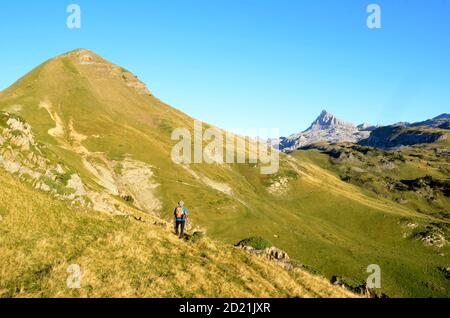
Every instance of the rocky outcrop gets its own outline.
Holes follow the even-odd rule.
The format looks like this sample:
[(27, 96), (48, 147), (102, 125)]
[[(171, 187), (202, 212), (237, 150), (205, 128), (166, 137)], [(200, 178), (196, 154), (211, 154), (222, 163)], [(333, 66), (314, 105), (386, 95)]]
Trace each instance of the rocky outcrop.
[[(56, 198), (69, 201), (73, 204), (91, 207), (95, 210), (116, 214), (127, 214), (127, 207), (114, 197), (120, 196), (140, 209), (147, 212), (153, 212), (161, 208), (161, 202), (156, 198), (154, 191), (159, 185), (153, 181), (153, 172), (151, 167), (145, 163), (127, 158), (121, 162), (109, 160), (99, 153), (95, 154), (90, 153), (81, 143), (86, 137), (76, 132), (71, 125), (68, 130), (64, 125), (60, 126), (61, 134), (49, 134), (57, 139), (66, 149), (70, 149), (81, 156), (85, 168), (92, 176), (96, 183), (104, 188), (107, 192), (99, 192), (85, 185), (79, 174), (72, 171), (61, 163), (56, 156), (42, 145), (35, 141), (31, 126), (19, 117), (5, 112), (0, 112), (0, 166), (8, 172), (15, 175), (21, 180), (32, 184), (34, 188), (50, 193)], [(47, 107), (49, 113), (55, 115), (51, 108)], [(63, 136), (68, 136), (70, 141), (66, 140)]]
[(290, 261), (290, 259), (287, 253), (275, 247), (271, 247), (265, 250), (265, 251), (267, 258), (271, 260), (278, 261), (286, 262)]
[(79, 175), (73, 172), (68, 168), (63, 166), (50, 158), (44, 155), (44, 147), (35, 141), (31, 126), (19, 117), (5, 112), (0, 112), (0, 167), (13, 174), (18, 176), (21, 180), (31, 183), (37, 189), (48, 192), (61, 199), (71, 201), (75, 204), (85, 205), (88, 201), (86, 197), (86, 189)]
[(107, 73), (114, 76), (123, 81), (125, 85), (133, 89), (140, 95), (152, 95), (145, 84), (139, 80), (137, 76), (128, 71), (123, 68), (113, 65), (93, 53), (83, 49), (79, 49), (74, 51), (67, 54), (69, 56), (74, 56), (74, 60), (81, 65), (90, 65), (96, 67), (99, 71)]
[(243, 245), (239, 245), (235, 247), (243, 250), (248, 253), (260, 256), (277, 263), (277, 264), (288, 270), (294, 269), (295, 265), (291, 263), (289, 255), (285, 252), (273, 246), (265, 249), (257, 249), (253, 247)]
[(449, 244), (449, 233), (450, 225), (446, 222), (441, 222), (437, 221), (433, 222), (425, 223), (415, 220), (409, 219), (405, 219), (401, 224), (403, 231), (403, 237), (406, 239), (411, 239), (416, 240), (422, 242), (425, 246), (439, 250), (443, 248)]
[(285, 193), (288, 189), (290, 179), (286, 177), (280, 177), (273, 181), (273, 182), (268, 188), (268, 192), (272, 194), (281, 194)]
[(154, 181), (154, 174), (151, 166), (143, 162), (131, 159), (132, 158), (127, 158), (124, 160), (119, 162), (115, 162), (116, 171), (115, 178), (119, 191), (124, 199), (128, 196), (132, 199), (133, 204), (143, 211), (152, 212), (159, 210), (162, 206), (162, 204), (155, 194), (155, 191), (160, 185)]
[[(432, 247), (440, 249), (449, 244), (448, 239), (448, 225), (444, 223), (432, 223), (419, 230), (418, 230), (413, 234), (413, 238), (422, 242), (425, 246)], [(447, 228), (445, 231), (445, 226)]]
[[(88, 197), (94, 209), (100, 211), (125, 213), (123, 209), (117, 208), (117, 201), (114, 197), (121, 197), (124, 201), (132, 204), (143, 211), (149, 212), (153, 212), (157, 210), (161, 207), (161, 203), (156, 197), (154, 193), (156, 189), (159, 185), (153, 181), (153, 172), (152, 167), (143, 162), (135, 160), (127, 156), (124, 160), (119, 161), (111, 160), (103, 153), (93, 153), (86, 148), (83, 143), (90, 138), (75, 130), (73, 119), (71, 118), (66, 126), (59, 118), (58, 113), (54, 111), (50, 102), (41, 102), (40, 107), (46, 109), (57, 128), (49, 130), (48, 134), (54, 137), (60, 145), (67, 149), (72, 151), (80, 156), (84, 167), (98, 185), (105, 189), (107, 193), (98, 193), (97, 191), (85, 190), (80, 176), (73, 176), (68, 180), (68, 184), (75, 192), (68, 197), (71, 198), (75, 195), (84, 196)], [(94, 55), (84, 55), (78, 60), (80, 64), (90, 64), (103, 65), (100, 60), (96, 59)], [(46, 191), (48, 188), (46, 184), (40, 184), (39, 188)], [(54, 134), (57, 129), (60, 133)]]

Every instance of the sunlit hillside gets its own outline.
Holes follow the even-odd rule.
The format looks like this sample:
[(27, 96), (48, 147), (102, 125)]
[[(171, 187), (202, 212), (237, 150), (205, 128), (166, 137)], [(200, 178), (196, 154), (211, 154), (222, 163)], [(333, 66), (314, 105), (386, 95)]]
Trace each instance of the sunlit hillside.
[[(386, 197), (374, 195), (359, 184), (348, 182), (324, 164), (328, 159), (320, 154), (281, 154), (279, 172), (272, 175), (260, 174), (261, 164), (200, 164), (180, 165), (171, 161), (171, 152), (175, 142), (170, 137), (175, 128), (187, 128), (193, 132), (194, 119), (160, 101), (130, 72), (107, 61), (90, 51), (79, 49), (56, 57), (39, 66), (0, 94), (0, 133), (1, 198), (1, 274), (0, 292), (6, 296), (270, 296), (344, 296), (349, 294), (318, 277), (322, 275), (329, 280), (335, 275), (354, 288), (364, 286), (369, 264), (381, 265), (383, 283), (380, 292), (390, 296), (449, 296), (450, 283), (441, 269), (448, 267), (449, 244), (430, 246), (410, 233), (408, 224), (448, 226), (448, 221)], [(230, 246), (251, 236), (261, 236), (288, 253), (291, 258), (313, 270), (317, 277), (302, 271), (286, 272), (274, 264), (245, 254)], [(151, 225), (157, 218), (171, 222), (173, 207), (182, 198), (190, 210), (192, 228), (206, 232), (208, 238), (196, 243), (179, 241), (167, 231)], [(86, 270), (83, 289), (67, 291), (64, 287), (67, 264), (78, 263)], [(128, 216), (137, 213), (151, 223), (135, 222)]]

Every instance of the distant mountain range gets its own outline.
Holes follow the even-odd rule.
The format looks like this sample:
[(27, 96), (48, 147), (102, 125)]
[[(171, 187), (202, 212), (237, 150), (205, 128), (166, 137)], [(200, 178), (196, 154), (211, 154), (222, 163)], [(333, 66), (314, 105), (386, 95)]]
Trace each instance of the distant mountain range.
[(426, 126), (436, 128), (446, 129), (450, 129), (450, 114), (445, 113), (438, 116), (428, 120), (420, 122), (410, 124), (406, 124), (406, 126), (416, 127), (419, 126)]
[(314, 144), (320, 142), (336, 143), (343, 142), (348, 142), (359, 143), (370, 146), (384, 148), (436, 141), (441, 135), (431, 132), (409, 133), (396, 141), (389, 141), (392, 133), (401, 131), (401, 127), (405, 128), (410, 127), (425, 127), (445, 129), (450, 129), (450, 114), (443, 114), (431, 119), (420, 122), (412, 123), (403, 122), (387, 126), (376, 125), (376, 126), (365, 123), (357, 126), (353, 124), (340, 119), (323, 109), (323, 111), (307, 130), (299, 133), (293, 134), (288, 137), (281, 137), (278, 139), (269, 140), (274, 147), (278, 145), (280, 150), (287, 152)]

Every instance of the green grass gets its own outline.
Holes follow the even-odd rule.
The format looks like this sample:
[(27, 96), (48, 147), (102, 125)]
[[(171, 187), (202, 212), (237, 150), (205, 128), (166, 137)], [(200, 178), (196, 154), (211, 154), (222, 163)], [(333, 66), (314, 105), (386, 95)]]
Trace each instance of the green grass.
[[(300, 151), (294, 155), (301, 160), (315, 163), (326, 169), (344, 181), (359, 186), (368, 191), (369, 195), (390, 199), (395, 202), (400, 202), (413, 210), (430, 215), (440, 211), (448, 211), (450, 207), (450, 200), (442, 189), (425, 187), (420, 191), (415, 190), (401, 191), (397, 185), (421, 178), (429, 177), (436, 181), (449, 182), (448, 173), (450, 163), (447, 157), (439, 157), (435, 155), (434, 146), (418, 146), (400, 151), (396, 150), (387, 151), (371, 149), (363, 156), (360, 149), (350, 145), (340, 145), (333, 147), (347, 154), (337, 159), (330, 157), (324, 150), (314, 150)], [(348, 154), (352, 156), (358, 160), (348, 158)]]
[(66, 68), (72, 73), (78, 75), (79, 73), (76, 67), (72, 61), (68, 58), (66, 57), (62, 57), (61, 60)]
[[(294, 259), (315, 269), (327, 277), (337, 276), (362, 281), (367, 277), (366, 269), (369, 264), (380, 264), (383, 274), (382, 292), (393, 297), (449, 297), (449, 282), (438, 268), (447, 265), (441, 253), (448, 255), (448, 247), (438, 250), (424, 246), (420, 241), (404, 236), (406, 230), (400, 225), (403, 217), (424, 225), (436, 220), (425, 213), (417, 212), (418, 208), (431, 209), (428, 203), (420, 201), (421, 207), (398, 204), (390, 198), (358, 184), (350, 184), (339, 179), (348, 172), (330, 162), (328, 156), (317, 151), (299, 152), (290, 157), (282, 155), (278, 175), (262, 176), (257, 166), (246, 164), (215, 165), (195, 164), (188, 166), (200, 176), (228, 185), (233, 191), (232, 195), (218, 191), (171, 161), (170, 152), (175, 142), (171, 140), (171, 129), (181, 127), (193, 130), (193, 119), (152, 96), (135, 94), (133, 89), (125, 85), (120, 75), (109, 74), (93, 65), (77, 65), (74, 52), (53, 59), (37, 68), (0, 94), (0, 109), (5, 109), (12, 105), (22, 105), (21, 116), (31, 125), (38, 141), (44, 145), (52, 162), (62, 161), (70, 170), (79, 173), (85, 183), (94, 190), (102, 191), (94, 177), (84, 166), (79, 155), (48, 134), (48, 130), (56, 126), (47, 111), (38, 107), (41, 100), (49, 100), (66, 126), (72, 119), (76, 131), (88, 137), (82, 144), (91, 152), (102, 153), (110, 160), (122, 160), (128, 155), (152, 166), (157, 187), (154, 192), (163, 205), (158, 215), (170, 221), (174, 205), (181, 199), (187, 203), (192, 224), (205, 230), (209, 237), (231, 245), (246, 238), (259, 236), (271, 240), (274, 245), (286, 251)], [(378, 151), (368, 155), (371, 170), (359, 176), (369, 184), (369, 178), (393, 175), (408, 179), (429, 171), (430, 158), (422, 159), (405, 154), (407, 160), (395, 159), (397, 169), (391, 172), (376, 172)], [(109, 252), (98, 243), (90, 253), (102, 269), (109, 265), (105, 260), (125, 253), (118, 242)], [(272, 195), (267, 188), (279, 178), (289, 178), (289, 183), (285, 191)], [(162, 261), (157, 263), (162, 274), (171, 272)], [(432, 168), (431, 173), (437, 177), (445, 176), (445, 171)], [(139, 270), (145, 275), (147, 269), (141, 264), (131, 263)], [(174, 266), (183, 258), (178, 257), (172, 261)], [(164, 295), (178, 295), (176, 289)], [(129, 266), (124, 262), (118, 260), (119, 266)], [(448, 206), (448, 201), (442, 200), (442, 206)], [(212, 295), (218, 295), (222, 290), (216, 290)], [(108, 63), (97, 56), (100, 62)], [(204, 258), (198, 253), (199, 261)], [(136, 233), (133, 239), (140, 239)], [(98, 256), (93, 255), (99, 249)]]
[(261, 237), (251, 237), (240, 241), (237, 245), (238, 246), (248, 246), (252, 247), (257, 250), (263, 250), (267, 248), (269, 248), (273, 246), (272, 243), (265, 239)]
[[(146, 223), (138, 222), (131, 218), (98, 213), (88, 209), (74, 208), (45, 194), (19, 182), (11, 176), (0, 170), (0, 298), (21, 297), (286, 297), (320, 296), (351, 297), (350, 293), (331, 284), (324, 279), (315, 277), (301, 270), (291, 272), (283, 271), (276, 265), (268, 261), (213, 241), (204, 236), (188, 241), (181, 241), (168, 230), (152, 225), (155, 219), (145, 215)], [(67, 271), (71, 264), (77, 264), (81, 270), (81, 289), (69, 289), (66, 283), (70, 275)], [(23, 194), (19, 200), (16, 193)]]

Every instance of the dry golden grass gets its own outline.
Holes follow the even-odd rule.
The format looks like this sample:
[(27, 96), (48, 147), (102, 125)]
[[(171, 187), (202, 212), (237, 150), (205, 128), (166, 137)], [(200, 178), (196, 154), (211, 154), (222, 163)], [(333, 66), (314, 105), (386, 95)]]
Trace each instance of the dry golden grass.
[[(181, 241), (167, 228), (155, 225), (153, 216), (141, 215), (145, 223), (121, 216), (112, 216), (91, 211), (74, 209), (13, 179), (10, 175), (0, 172), (0, 297), (6, 297), (355, 297), (352, 293), (331, 284), (325, 279), (298, 269), (289, 272), (267, 260), (205, 238), (197, 242)], [(81, 289), (69, 289), (66, 283), (68, 276), (67, 269), (70, 264), (78, 264), (81, 269)]]

